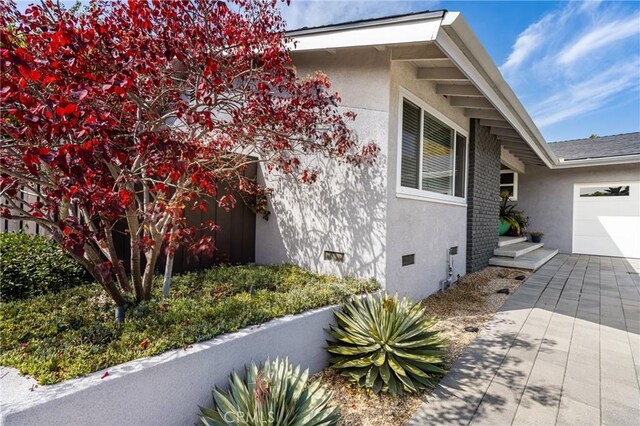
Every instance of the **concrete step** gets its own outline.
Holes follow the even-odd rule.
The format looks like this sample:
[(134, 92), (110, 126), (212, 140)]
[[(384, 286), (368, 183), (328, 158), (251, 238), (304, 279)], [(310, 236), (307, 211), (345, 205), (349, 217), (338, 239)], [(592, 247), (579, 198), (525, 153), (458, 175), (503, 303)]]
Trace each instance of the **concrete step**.
[(548, 249), (540, 248), (516, 258), (497, 256), (492, 257), (489, 261), (489, 264), (493, 266), (497, 266), (522, 269), (531, 270), (535, 271), (551, 259), (558, 253), (558, 249)]
[(518, 242), (520, 243), (510, 244), (506, 246), (500, 247), (494, 250), (494, 255), (497, 256), (516, 258), (531, 252), (544, 246), (544, 243)]
[(504, 247), (509, 245), (527, 241), (527, 237), (521, 236), (523, 237), (505, 236), (500, 236), (499, 239), (498, 243), (498, 247)]

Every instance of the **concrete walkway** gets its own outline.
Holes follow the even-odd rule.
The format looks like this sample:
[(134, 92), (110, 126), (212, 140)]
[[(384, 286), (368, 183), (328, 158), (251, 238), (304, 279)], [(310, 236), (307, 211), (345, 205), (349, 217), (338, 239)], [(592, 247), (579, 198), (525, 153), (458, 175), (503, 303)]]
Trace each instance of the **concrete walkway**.
[(579, 425), (604, 424), (620, 426), (640, 424), (640, 302), (640, 260), (580, 255), (558, 255), (527, 280), (463, 354), (409, 423), (413, 425), (458, 424), (513, 425)]

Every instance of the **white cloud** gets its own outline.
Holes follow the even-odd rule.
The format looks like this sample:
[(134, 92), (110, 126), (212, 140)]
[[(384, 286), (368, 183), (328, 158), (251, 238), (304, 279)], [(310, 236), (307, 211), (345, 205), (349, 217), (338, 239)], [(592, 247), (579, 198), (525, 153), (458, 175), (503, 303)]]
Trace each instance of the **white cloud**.
[(611, 101), (617, 95), (626, 91), (637, 91), (640, 87), (640, 77), (637, 72), (640, 67), (640, 56), (635, 58), (627, 59), (614, 64), (604, 71), (576, 84), (572, 84), (536, 105), (531, 109), (535, 122), (542, 127), (557, 123), (573, 117), (595, 111)]
[(549, 28), (553, 23), (555, 18), (555, 14), (547, 14), (542, 19), (531, 25), (519, 35), (513, 47), (512, 51), (505, 62), (500, 68), (503, 73), (518, 67), (538, 49), (542, 47), (546, 38), (552, 36), (549, 32)]
[(589, 12), (593, 10), (598, 8), (602, 0), (585, 0), (581, 2), (579, 9), (580, 12)]
[(558, 63), (564, 65), (571, 64), (583, 58), (594, 51), (618, 41), (635, 35), (640, 34), (640, 14), (635, 14), (627, 19), (613, 21), (601, 26), (592, 29), (561, 51), (557, 58)]
[(581, 2), (573, 1), (564, 4), (530, 25), (519, 35), (507, 59), (501, 68), (506, 78), (521, 98), (538, 126), (551, 129), (602, 109), (611, 108), (635, 98), (636, 104), (640, 90), (640, 45), (637, 37), (640, 33), (640, 13), (637, 6), (630, 3), (615, 3), (599, 1)]

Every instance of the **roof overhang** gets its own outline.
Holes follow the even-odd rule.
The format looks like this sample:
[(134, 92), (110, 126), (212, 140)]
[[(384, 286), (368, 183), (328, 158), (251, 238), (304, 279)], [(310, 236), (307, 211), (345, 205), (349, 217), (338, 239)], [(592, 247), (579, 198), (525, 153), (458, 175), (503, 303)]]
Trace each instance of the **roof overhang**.
[(579, 167), (602, 166), (640, 163), (640, 154), (635, 154), (631, 155), (622, 155), (616, 156), (580, 159), (566, 160), (562, 158), (558, 158), (558, 165), (552, 168), (574, 168)]
[(433, 41), (438, 31), (440, 23), (445, 14), (444, 10), (435, 12), (427, 12), (402, 16), (355, 22), (312, 28), (305, 28), (288, 32), (287, 35), (295, 40), (294, 51), (328, 50), (343, 48), (374, 46), (426, 42)]
[[(493, 61), (473, 32), (466, 21), (459, 12), (446, 13), (441, 25), (441, 29), (436, 36), (435, 42), (452, 60), (502, 116), (504, 119), (546, 166), (552, 167), (558, 163), (557, 157), (553, 154), (539, 130), (513, 91), (504, 79)], [(520, 141), (511, 141), (517, 144)], [(506, 142), (511, 140), (502, 139)]]
[(360, 47), (372, 47), (380, 50), (389, 47), (391, 51), (391, 60), (412, 61), (417, 64), (416, 79), (430, 80), (436, 82), (436, 92), (448, 98), (451, 105), (463, 109), (466, 117), (479, 119), (480, 125), (487, 126), (500, 142), (503, 148), (526, 163), (545, 165), (551, 169), (628, 163), (640, 161), (640, 156), (611, 157), (585, 160), (561, 161), (552, 151), (539, 130), (484, 48), (463, 17), (459, 12), (437, 11), (296, 30), (286, 33), (296, 42), (292, 48), (295, 52), (322, 51), (333, 52), (338, 49)]

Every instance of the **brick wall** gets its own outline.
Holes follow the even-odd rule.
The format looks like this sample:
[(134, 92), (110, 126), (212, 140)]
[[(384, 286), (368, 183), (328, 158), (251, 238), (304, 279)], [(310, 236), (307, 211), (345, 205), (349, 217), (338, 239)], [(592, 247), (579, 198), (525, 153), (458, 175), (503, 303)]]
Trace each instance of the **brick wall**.
[(471, 119), (469, 155), (468, 193), (467, 248), (467, 272), (474, 272), (488, 266), (488, 261), (497, 245), (498, 239), (499, 196), (500, 174), (500, 145), (495, 136), (491, 135), (488, 128), (479, 125), (477, 120)]

